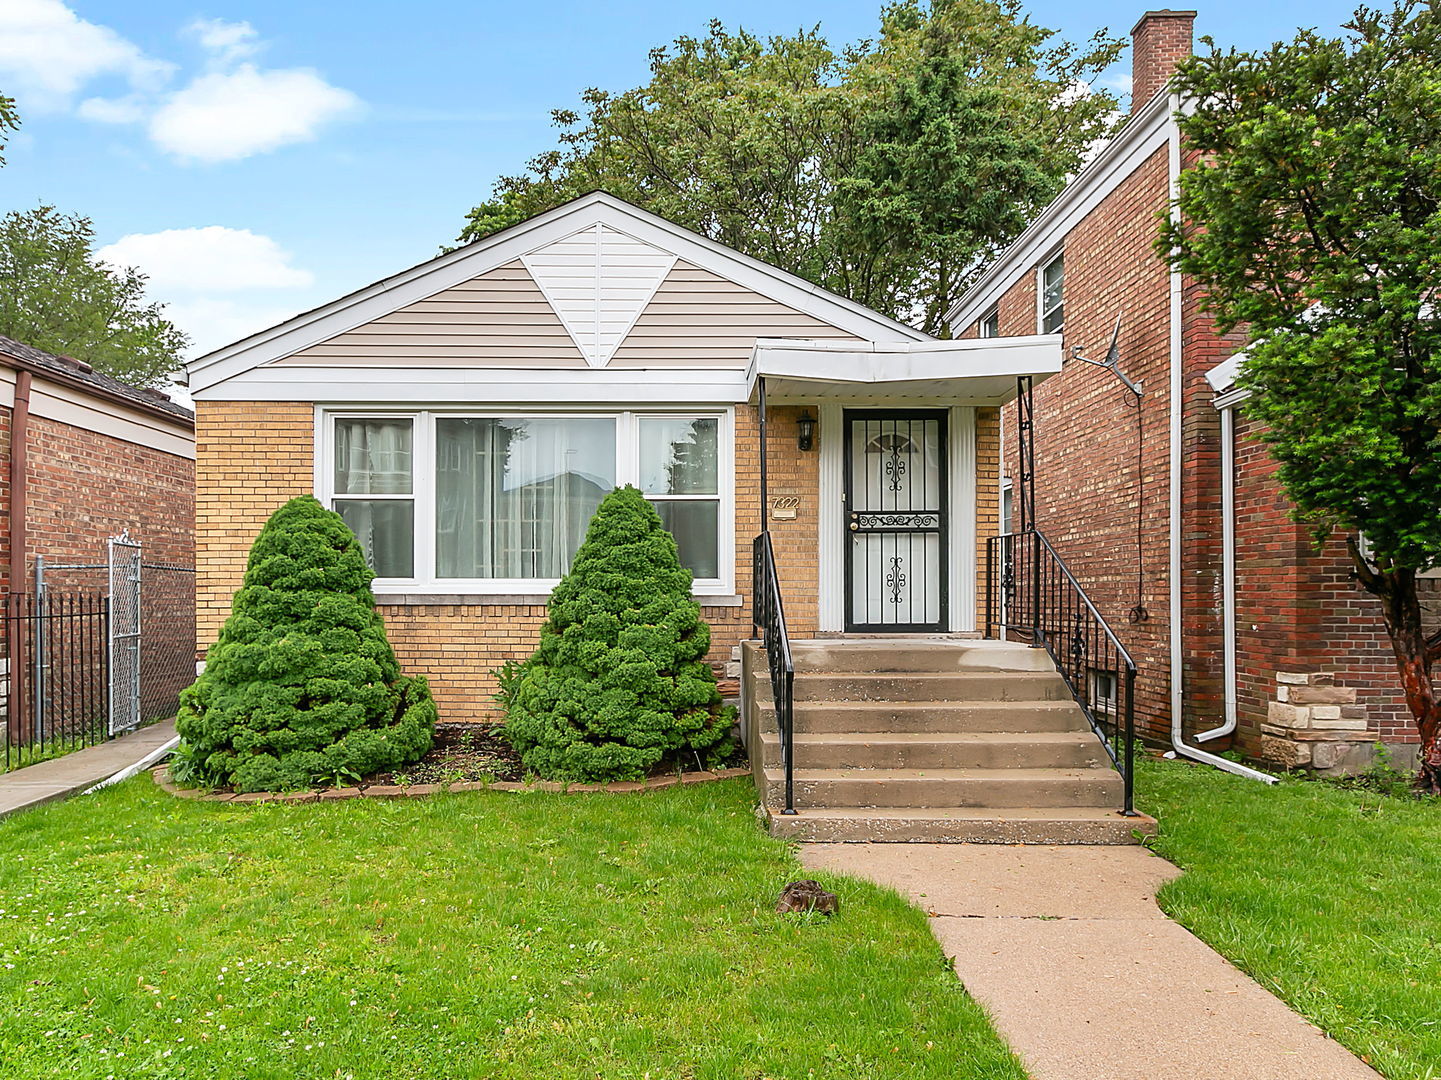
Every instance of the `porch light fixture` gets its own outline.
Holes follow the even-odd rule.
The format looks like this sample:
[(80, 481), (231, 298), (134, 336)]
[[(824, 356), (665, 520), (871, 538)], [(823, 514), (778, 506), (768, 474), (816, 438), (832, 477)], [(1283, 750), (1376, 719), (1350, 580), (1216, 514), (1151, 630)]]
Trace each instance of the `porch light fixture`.
[(798, 442), (798, 448), (802, 451), (808, 451), (813, 450), (816, 419), (810, 415), (808, 411), (803, 411), (797, 419), (797, 423), (799, 431)]

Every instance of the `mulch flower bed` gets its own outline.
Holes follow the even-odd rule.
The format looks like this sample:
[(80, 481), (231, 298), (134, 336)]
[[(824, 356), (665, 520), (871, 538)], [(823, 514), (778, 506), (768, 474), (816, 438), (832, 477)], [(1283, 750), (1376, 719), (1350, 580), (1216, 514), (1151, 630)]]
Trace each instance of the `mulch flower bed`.
[(738, 746), (720, 768), (708, 771), (694, 755), (678, 755), (665, 758), (646, 780), (593, 784), (565, 783), (527, 779), (518, 754), (499, 734), (499, 725), (449, 722), (437, 724), (432, 748), (419, 762), (401, 769), (366, 777), (353, 786), (283, 793), (266, 792), (239, 794), (226, 790), (206, 791), (180, 787), (170, 782), (165, 765), (154, 771), (155, 781), (169, 792), (182, 797), (229, 802), (307, 802), (359, 797), (383, 798), (430, 795), (441, 791), (487, 790), (573, 792), (623, 792), (661, 789), (672, 786), (747, 775), (750, 771), (744, 751)]

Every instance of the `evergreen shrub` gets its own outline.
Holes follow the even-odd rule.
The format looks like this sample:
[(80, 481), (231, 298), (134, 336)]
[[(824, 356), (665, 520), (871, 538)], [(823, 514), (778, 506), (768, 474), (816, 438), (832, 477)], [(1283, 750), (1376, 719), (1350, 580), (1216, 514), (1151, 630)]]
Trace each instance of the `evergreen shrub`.
[(426, 680), (402, 676), (370, 590), (373, 576), (355, 536), (341, 518), (308, 495), (293, 499), (271, 515), (251, 549), (244, 581), (200, 678), (182, 693), (177, 723), (186, 775), (205, 785), (232, 784), (238, 791), (291, 790), (387, 770), (416, 761), (430, 749), (436, 711)]
[(643, 778), (669, 753), (694, 753), (711, 763), (727, 754), (734, 709), (723, 708), (713, 672), (705, 660), (711, 635), (691, 594), (691, 573), (680, 565), (675, 540), (663, 527), (657, 512), (637, 489), (626, 485), (607, 496), (597, 510), (567, 576), (553, 589), (538, 648), (528, 660), (502, 670), (500, 700), (506, 712), (505, 734), (529, 770), (546, 779), (592, 781)]

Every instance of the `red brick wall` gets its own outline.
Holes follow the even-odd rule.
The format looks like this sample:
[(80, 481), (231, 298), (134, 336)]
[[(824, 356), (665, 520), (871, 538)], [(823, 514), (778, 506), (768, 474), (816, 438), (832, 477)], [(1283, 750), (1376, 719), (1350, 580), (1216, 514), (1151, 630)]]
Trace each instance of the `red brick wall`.
[[(142, 542), (146, 561), (194, 565), (194, 461), (54, 420), (30, 414), (27, 453), (27, 560), (30, 564), (38, 553), (51, 562), (104, 562), (106, 539), (127, 529)], [(9, 588), (9, 436), (12, 409), (0, 407), (0, 428), (3, 432), (3, 461), (0, 467), (0, 589)], [(16, 587), (29, 588), (28, 580)]]
[(1382, 742), (1399, 743), (1415, 741), (1414, 727), (1400, 691), (1394, 660), (1377, 602), (1354, 583), (1343, 537), (1335, 534), (1318, 550), (1307, 528), (1290, 519), (1290, 505), (1276, 479), (1277, 464), (1260, 438), (1261, 426), (1241, 413), (1236, 426), (1236, 513), (1238, 698), (1240, 746), (1250, 753), (1257, 749), (1268, 703), (1275, 698), (1277, 672), (1334, 672), (1338, 685), (1357, 688), (1357, 703), (1365, 708), (1369, 728)]
[[(1152, 246), (1167, 193), (1166, 151), (1161, 148), (1065, 237), (1065, 351), (1080, 345), (1087, 356), (1103, 356), (1117, 313), (1123, 316), (1120, 350), (1125, 373), (1142, 383), (1141, 596), (1150, 618), (1136, 625), (1128, 617), (1137, 595), (1137, 426), (1129, 395), (1106, 372), (1072, 360), (1036, 389), (1036, 519), (1138, 662), (1137, 717), (1145, 734), (1165, 738), (1169, 724), (1169, 277)], [(1413, 740), (1410, 717), (1397, 690), (1393, 659), (1375, 601), (1353, 584), (1342, 538), (1334, 538), (1318, 553), (1307, 530), (1290, 521), (1288, 503), (1275, 480), (1275, 462), (1244, 420), (1237, 431), (1238, 656), (1241, 747), (1254, 753), (1278, 671), (1335, 673), (1338, 684), (1355, 688), (1376, 736), (1391, 743)], [(1201, 308), (1201, 291), (1186, 281), (1182, 294), (1181, 578), (1184, 727), (1191, 732), (1220, 724), (1224, 714), (1219, 416), (1205, 373), (1244, 345), (1243, 335), (1222, 336)], [(999, 300), (1002, 335), (1032, 334), (1037, 323), (1034, 267)], [(1016, 477), (1016, 410), (1005, 410), (1004, 448), (1007, 476)], [(959, 328), (962, 336), (975, 336), (975, 325)]]
[[(1143, 729), (1159, 737), (1169, 724), (1168, 581), (1169, 342), (1167, 272), (1152, 250), (1157, 215), (1167, 204), (1167, 161), (1164, 147), (1152, 155), (1065, 238), (1065, 350), (1081, 345), (1087, 356), (1104, 356), (1117, 315), (1124, 317), (1120, 345), (1124, 370), (1144, 385), (1139, 444), (1134, 397), (1110, 374), (1075, 360), (1036, 387), (1036, 520), (1135, 657), (1138, 665), (1137, 718)], [(1001, 333), (1006, 336), (1036, 333), (1036, 274), (1028, 271), (999, 301)], [(1014, 404), (1005, 410), (1003, 451), (1007, 475), (1015, 479), (1016, 413)], [(1150, 618), (1133, 624), (1129, 613), (1138, 600), (1138, 568), (1141, 598)], [(1142, 519), (1138, 562), (1138, 514)]]
[(103, 560), (105, 539), (126, 529), (142, 544), (145, 561), (194, 565), (194, 461), (31, 414), (28, 450), (28, 546), (31, 554), (43, 554), (47, 560)]

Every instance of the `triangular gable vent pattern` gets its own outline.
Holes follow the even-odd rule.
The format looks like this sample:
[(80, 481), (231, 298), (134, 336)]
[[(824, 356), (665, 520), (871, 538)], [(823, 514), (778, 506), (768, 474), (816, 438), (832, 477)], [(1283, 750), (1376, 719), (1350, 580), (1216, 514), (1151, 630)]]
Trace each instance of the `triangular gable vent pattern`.
[(606, 365), (676, 263), (676, 256), (598, 223), (522, 257), (525, 266), (592, 367)]

